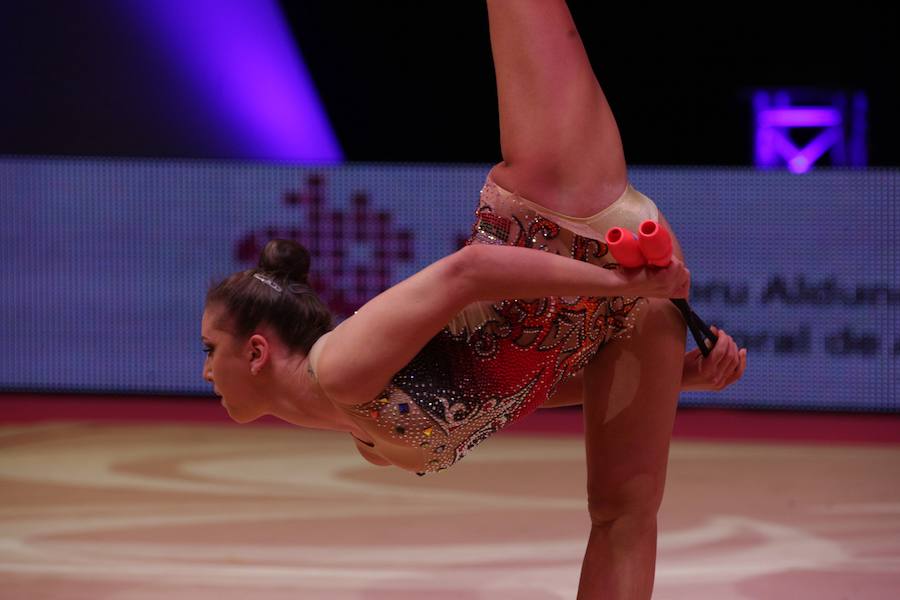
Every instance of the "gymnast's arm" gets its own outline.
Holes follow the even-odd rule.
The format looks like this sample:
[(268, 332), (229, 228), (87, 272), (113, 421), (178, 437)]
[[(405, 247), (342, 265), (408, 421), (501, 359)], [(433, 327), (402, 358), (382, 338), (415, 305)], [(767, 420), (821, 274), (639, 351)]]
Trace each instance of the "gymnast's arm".
[[(357, 403), (376, 396), (397, 372), (407, 365), (426, 343), (467, 305), (475, 301), (574, 295), (684, 297), (689, 274), (679, 261), (664, 269), (636, 269), (627, 274), (538, 250), (525, 248), (476, 244), (467, 247), (432, 264), (377, 296), (333, 330), (323, 342), (318, 361), (318, 381), (328, 396), (337, 403)], [(685, 291), (681, 296), (673, 289), (673, 285)]]

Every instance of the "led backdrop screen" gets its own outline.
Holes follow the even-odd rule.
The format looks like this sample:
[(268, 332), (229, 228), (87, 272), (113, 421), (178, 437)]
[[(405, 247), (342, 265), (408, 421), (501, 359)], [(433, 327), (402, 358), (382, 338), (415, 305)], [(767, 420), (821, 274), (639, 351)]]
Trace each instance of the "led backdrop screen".
[[(314, 167), (205, 162), (0, 159), (0, 200), (2, 204), (0, 285), (0, 341), (5, 352), (0, 364), (0, 388), (7, 390), (169, 393), (206, 393), (199, 329), (203, 296), (211, 280), (252, 265), (263, 243), (274, 236), (298, 239), (313, 251), (313, 282), (337, 314), (346, 315), (384, 288), (458, 248), (468, 231), (488, 165), (458, 166), (353, 165)], [(636, 187), (654, 199), (679, 234), (693, 278), (691, 306), (708, 323), (722, 326), (749, 350), (749, 367), (743, 379), (723, 393), (689, 393), (682, 396), (683, 405), (703, 405), (898, 411), (898, 365), (900, 361), (900, 218), (900, 170), (825, 170), (801, 175), (740, 169), (632, 168), (631, 178)]]

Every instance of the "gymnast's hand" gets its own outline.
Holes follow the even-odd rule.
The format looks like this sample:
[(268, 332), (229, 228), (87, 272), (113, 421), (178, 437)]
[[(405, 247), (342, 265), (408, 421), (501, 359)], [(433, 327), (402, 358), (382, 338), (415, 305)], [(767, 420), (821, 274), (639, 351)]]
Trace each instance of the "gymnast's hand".
[(718, 339), (709, 356), (703, 357), (699, 349), (695, 349), (687, 353), (684, 358), (682, 382), (682, 391), (720, 391), (739, 380), (746, 369), (747, 353), (747, 348), (738, 349), (734, 340), (723, 330), (711, 325), (711, 329)]
[(673, 256), (668, 266), (664, 267), (658, 267), (650, 265), (634, 268), (619, 266), (617, 272), (623, 280), (623, 290), (620, 295), (626, 295), (674, 299), (681, 298), (688, 299), (690, 284), (690, 272), (678, 258)]

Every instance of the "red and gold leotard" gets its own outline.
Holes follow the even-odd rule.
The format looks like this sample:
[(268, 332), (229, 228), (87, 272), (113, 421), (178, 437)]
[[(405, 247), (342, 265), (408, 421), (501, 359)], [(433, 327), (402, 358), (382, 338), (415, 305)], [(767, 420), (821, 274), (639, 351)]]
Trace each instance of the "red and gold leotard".
[[(372, 401), (347, 408), (348, 414), (382, 446), (389, 446), (393, 464), (421, 475), (448, 468), (497, 431), (539, 408), (563, 380), (584, 368), (602, 345), (630, 333), (642, 297), (590, 297), (578, 296), (473, 303), (430, 340), (408, 365), (395, 375), (386, 389)], [(551, 211), (499, 187), (489, 177), (482, 190), (473, 231), (466, 244), (502, 244), (540, 249), (609, 268), (616, 266), (602, 237), (611, 226), (624, 226), (635, 232), (644, 219), (659, 220), (656, 204), (629, 185), (620, 198), (596, 216), (576, 219)]]

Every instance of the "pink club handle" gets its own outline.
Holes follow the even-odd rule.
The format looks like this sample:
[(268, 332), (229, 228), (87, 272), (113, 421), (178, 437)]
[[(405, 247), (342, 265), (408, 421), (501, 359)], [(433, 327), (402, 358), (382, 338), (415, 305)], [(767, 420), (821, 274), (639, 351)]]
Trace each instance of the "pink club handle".
[(672, 253), (672, 244), (670, 235), (667, 230), (659, 226), (659, 224), (651, 220), (646, 220), (639, 226), (639, 246), (648, 263), (660, 267), (664, 267), (670, 264)]
[(668, 231), (658, 225), (655, 221), (646, 220), (639, 225), (639, 235), (636, 236), (626, 228), (620, 227), (611, 228), (606, 235), (606, 242), (616, 262), (625, 267), (634, 268), (649, 264), (661, 267), (667, 266), (671, 261), (672, 249), (671, 238)]
[(609, 230), (606, 236), (606, 242), (616, 262), (625, 267), (633, 268), (642, 266), (646, 263), (646, 259), (641, 251), (639, 243), (634, 234), (627, 229), (619, 227), (614, 227)]

